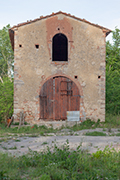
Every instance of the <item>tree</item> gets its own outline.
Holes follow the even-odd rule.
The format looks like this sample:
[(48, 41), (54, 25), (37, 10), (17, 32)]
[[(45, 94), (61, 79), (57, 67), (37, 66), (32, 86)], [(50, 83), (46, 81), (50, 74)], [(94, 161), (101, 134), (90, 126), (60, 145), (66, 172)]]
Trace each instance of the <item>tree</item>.
[(13, 52), (10, 41), (9, 36), (8, 30), (10, 27), (10, 25), (7, 25), (5, 28), (4, 26), (2, 30), (0, 30), (0, 121), (6, 121), (8, 117), (12, 115), (13, 111), (13, 80), (12, 76), (13, 70)]
[(13, 82), (11, 82), (10, 78), (6, 77), (3, 78), (3, 82), (4, 83), (0, 82), (0, 121), (4, 121), (6, 122), (9, 116), (10, 117), (11, 117), (13, 113)]
[(106, 111), (109, 113), (116, 114), (120, 114), (120, 30), (116, 28), (115, 27), (115, 31), (111, 32), (113, 33), (113, 44), (110, 44), (109, 40), (108, 42), (107, 40), (106, 47)]
[(11, 72), (13, 72), (13, 52), (10, 41), (8, 30), (10, 27), (9, 23), (5, 28), (4, 26), (2, 30), (0, 30), (0, 77), (2, 78), (6, 76), (7, 78), (8, 76), (11, 77)]

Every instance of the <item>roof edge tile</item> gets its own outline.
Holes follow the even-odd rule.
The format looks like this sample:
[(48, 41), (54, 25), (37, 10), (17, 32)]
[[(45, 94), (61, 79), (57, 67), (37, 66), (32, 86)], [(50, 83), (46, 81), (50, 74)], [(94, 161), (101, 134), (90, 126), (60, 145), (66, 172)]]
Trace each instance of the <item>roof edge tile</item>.
[(35, 22), (39, 20), (48, 18), (59, 14), (64, 14), (62, 15), (68, 16), (75, 19), (89, 24), (99, 28), (101, 29), (105, 29), (103, 30), (106, 31), (106, 35), (108, 35), (112, 30), (109, 29), (104, 27), (97, 24), (92, 23), (86, 20), (87, 19), (82, 19), (70, 14), (71, 13), (67, 13), (60, 11), (59, 11), (55, 13), (53, 11), (52, 14), (44, 16), (41, 15), (40, 18), (36, 18), (36, 19), (21, 23), (12, 27), (12, 28), (9, 29), (14, 30), (14, 28), (29, 24), (33, 22)]
[(101, 29), (105, 35), (106, 37), (111, 31), (111, 30), (102, 26), (101, 26), (97, 24), (92, 23), (84, 19), (82, 19), (70, 14), (71, 13), (67, 13), (60, 11), (55, 13), (53, 12), (52, 14), (44, 16), (41, 15), (40, 18), (37, 18), (33, 20), (30, 20), (26, 22), (21, 23), (10, 28), (9, 30), (9, 34), (13, 50), (14, 50), (14, 31), (20, 27), (25, 25), (30, 24), (37, 21), (44, 19), (49, 18), (56, 15), (61, 14), (62, 14), (71, 18), (75, 19), (79, 21), (81, 21), (96, 27)]

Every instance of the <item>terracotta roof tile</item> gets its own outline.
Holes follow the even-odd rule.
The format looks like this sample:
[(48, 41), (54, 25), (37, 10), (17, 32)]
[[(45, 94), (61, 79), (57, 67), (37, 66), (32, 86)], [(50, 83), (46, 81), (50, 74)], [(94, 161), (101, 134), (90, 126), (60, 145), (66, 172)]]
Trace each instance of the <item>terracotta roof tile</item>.
[(92, 23), (88, 21), (85, 19), (83, 19), (76, 17), (75, 16), (70, 14), (71, 13), (67, 13), (60, 11), (56, 13), (53, 12), (52, 14), (45, 16), (39, 16), (41, 17), (33, 20), (26, 21), (28, 22), (21, 23), (12, 27), (11, 29), (13, 29), (17, 27), (23, 26), (24, 25), (29, 24), (33, 22), (35, 22), (39, 20), (44, 19), (51, 17), (55, 15), (62, 14), (68, 16), (77, 20), (82, 21), (89, 24), (97, 27), (102, 29), (106, 29), (106, 30), (111, 32), (111, 30), (97, 24)]

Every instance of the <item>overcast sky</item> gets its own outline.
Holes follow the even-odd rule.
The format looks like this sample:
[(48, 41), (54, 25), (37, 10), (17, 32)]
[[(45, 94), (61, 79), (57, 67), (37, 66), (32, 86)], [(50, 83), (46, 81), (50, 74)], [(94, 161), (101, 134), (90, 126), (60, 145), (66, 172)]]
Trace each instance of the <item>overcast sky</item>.
[[(107, 28), (114, 30), (116, 26), (120, 29), (120, 0), (0, 0), (0, 29), (1, 29), (8, 24), (12, 25), (10, 26), (16, 25), (19, 23), (25, 22), (28, 20), (32, 20), (37, 18), (43, 15), (43, 16), (51, 14), (53, 12), (63, 11), (64, 12), (72, 14), (70, 15), (75, 15), (76, 17), (83, 18), (91, 22), (92, 23), (98, 24)], [(111, 39), (111, 38), (110, 34), (107, 39)]]

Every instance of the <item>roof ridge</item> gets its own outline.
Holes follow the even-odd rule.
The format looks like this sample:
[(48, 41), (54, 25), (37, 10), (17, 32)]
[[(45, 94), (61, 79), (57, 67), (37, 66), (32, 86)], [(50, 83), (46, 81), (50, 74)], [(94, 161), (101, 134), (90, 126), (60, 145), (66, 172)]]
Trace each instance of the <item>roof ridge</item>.
[(97, 24), (92, 23), (83, 18), (83, 19), (80, 18), (70, 14), (71, 13), (67, 13), (60, 11), (59, 11), (55, 13), (53, 11), (50, 15), (42, 16), (41, 14), (40, 18), (37, 18), (33, 20), (27, 20), (27, 22), (19, 23), (19, 24), (14, 26), (11, 28), (9, 29), (13, 30), (13, 29), (24, 25), (29, 24), (33, 22), (35, 22), (39, 20), (44, 19), (51, 17), (55, 15), (62, 14), (70, 17), (75, 19), (89, 24), (97, 27), (104, 30), (105, 32), (106, 30), (107, 36), (111, 31), (111, 30), (102, 26), (101, 26)]

